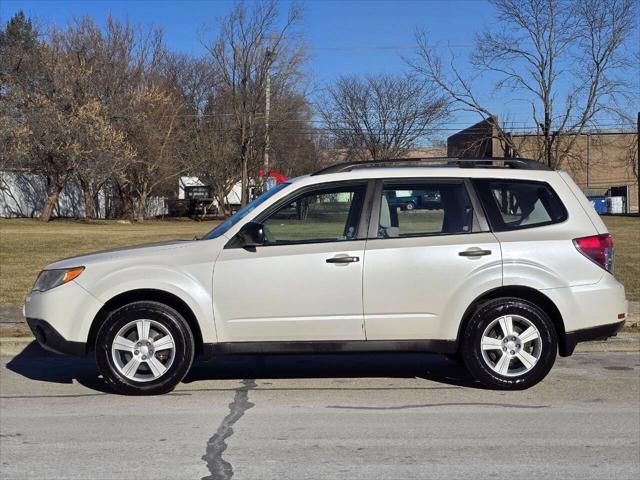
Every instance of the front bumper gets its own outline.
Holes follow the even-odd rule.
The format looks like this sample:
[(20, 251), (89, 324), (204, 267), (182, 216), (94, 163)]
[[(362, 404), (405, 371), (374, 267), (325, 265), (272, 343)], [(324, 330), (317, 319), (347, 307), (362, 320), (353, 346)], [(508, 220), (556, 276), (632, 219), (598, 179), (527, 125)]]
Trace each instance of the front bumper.
[[(104, 304), (99, 301), (74, 281), (65, 284), (44, 292), (31, 292), (26, 298), (24, 308), (24, 315), (26, 319), (32, 319), (32, 330), (39, 324), (44, 334), (49, 333), (46, 338), (52, 338), (61, 337), (62, 341), (67, 341), (75, 343), (86, 343), (89, 337), (89, 333), (92, 322)], [(47, 342), (48, 345), (59, 343), (52, 340)]]
[(605, 340), (610, 337), (615, 336), (624, 326), (625, 320), (614, 323), (568, 332), (565, 334), (560, 346), (560, 352), (561, 356), (568, 356), (572, 354), (577, 344), (581, 342), (600, 340)]
[(84, 357), (87, 352), (87, 347), (86, 343), (66, 340), (60, 333), (45, 320), (30, 318), (25, 319), (39, 344), (45, 349), (57, 353), (71, 355), (80, 357)]

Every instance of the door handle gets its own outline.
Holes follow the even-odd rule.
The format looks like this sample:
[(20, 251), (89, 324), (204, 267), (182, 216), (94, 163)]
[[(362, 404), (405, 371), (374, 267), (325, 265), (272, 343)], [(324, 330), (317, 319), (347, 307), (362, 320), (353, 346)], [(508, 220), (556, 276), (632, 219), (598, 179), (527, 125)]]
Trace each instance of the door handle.
[(326, 259), (326, 263), (339, 264), (343, 264), (350, 263), (359, 262), (359, 257), (355, 256), (337, 256), (330, 258)]
[(463, 251), (459, 252), (459, 256), (468, 257), (477, 257), (489, 255), (492, 253), (491, 250), (485, 250), (477, 248), (470, 248), (470, 249)]

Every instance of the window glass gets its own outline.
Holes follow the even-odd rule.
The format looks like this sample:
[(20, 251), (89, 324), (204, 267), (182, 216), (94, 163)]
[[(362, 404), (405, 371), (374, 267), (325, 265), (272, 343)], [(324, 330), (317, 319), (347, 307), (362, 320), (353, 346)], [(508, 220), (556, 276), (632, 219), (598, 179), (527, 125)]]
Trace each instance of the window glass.
[(489, 203), (488, 208), (494, 213), (490, 216), (495, 229), (502, 230), (508, 230), (542, 225), (560, 222), (566, 219), (566, 210), (557, 196), (548, 184), (542, 182), (528, 181), (522, 181), (480, 180), (483, 201)]
[(305, 194), (282, 207), (263, 222), (267, 244), (282, 243), (345, 241), (356, 239), (358, 227), (366, 185), (312, 191)]
[(418, 236), (434, 234), (450, 234), (471, 232), (473, 223), (473, 208), (464, 184), (460, 183), (423, 183), (412, 185), (385, 185), (383, 191), (381, 200), (378, 237), (385, 238)]
[(265, 192), (237, 212), (222, 223), (206, 234), (203, 238), (203, 240), (214, 239), (225, 233), (233, 226), (258, 206), (283, 189), (290, 185), (290, 183), (282, 183)]

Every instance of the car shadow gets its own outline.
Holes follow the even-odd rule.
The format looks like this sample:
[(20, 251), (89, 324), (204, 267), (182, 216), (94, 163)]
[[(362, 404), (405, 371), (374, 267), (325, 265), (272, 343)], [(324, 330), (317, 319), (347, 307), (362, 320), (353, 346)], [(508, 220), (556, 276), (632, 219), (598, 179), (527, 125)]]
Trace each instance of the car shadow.
[[(342, 354), (230, 355), (207, 361), (196, 360), (183, 382), (188, 383), (211, 380), (258, 379), (373, 378), (420, 378), (448, 385), (481, 389), (482, 385), (473, 379), (464, 368), (440, 355), (424, 353), (340, 353)], [(37, 381), (70, 384), (75, 381), (86, 387), (99, 392), (112, 392), (111, 388), (102, 380), (96, 367), (93, 353), (85, 358), (70, 357), (49, 352), (43, 349), (34, 341), (6, 364), (7, 369), (25, 377)]]
[(95, 358), (93, 354), (83, 358), (74, 357), (52, 353), (44, 349), (34, 340), (17, 355), (6, 364), (7, 369), (32, 380), (44, 382), (72, 384), (74, 380), (86, 387), (101, 392), (112, 392), (111, 388), (100, 378), (95, 362)]

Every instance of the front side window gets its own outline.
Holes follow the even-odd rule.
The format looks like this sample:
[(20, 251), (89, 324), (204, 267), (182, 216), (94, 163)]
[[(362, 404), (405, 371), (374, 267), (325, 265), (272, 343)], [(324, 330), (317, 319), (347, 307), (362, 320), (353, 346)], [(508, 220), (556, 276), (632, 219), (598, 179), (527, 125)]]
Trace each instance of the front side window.
[(541, 226), (564, 221), (567, 217), (567, 212), (558, 196), (547, 183), (534, 181), (510, 180), (500, 180), (496, 179), (486, 180), (475, 180), (481, 198), (488, 212), (494, 230), (502, 231)]
[(222, 223), (206, 234), (203, 238), (203, 240), (214, 239), (225, 233), (248, 214), (271, 197), (277, 193), (290, 185), (290, 183), (282, 183), (265, 192), (237, 212)]
[(379, 221), (378, 238), (409, 237), (439, 234), (454, 234), (471, 232), (473, 223), (473, 209), (465, 185), (461, 183), (449, 183), (426, 182), (413, 184), (385, 184), (382, 192)]
[(357, 236), (359, 222), (365, 195), (366, 184), (309, 191), (289, 202), (270, 215), (262, 222), (264, 227), (266, 244), (281, 244), (327, 242), (355, 240)]

